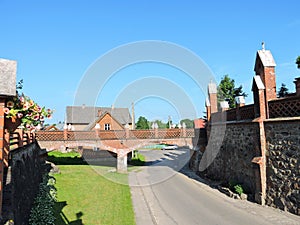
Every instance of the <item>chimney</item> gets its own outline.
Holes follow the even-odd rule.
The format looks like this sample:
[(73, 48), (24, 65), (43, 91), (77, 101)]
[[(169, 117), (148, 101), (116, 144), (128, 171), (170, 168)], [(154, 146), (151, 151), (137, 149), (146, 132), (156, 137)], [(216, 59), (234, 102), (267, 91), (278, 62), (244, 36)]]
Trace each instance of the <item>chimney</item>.
[(237, 96), (235, 99), (237, 106), (237, 107), (241, 107), (245, 105), (245, 100), (244, 96)]
[(99, 111), (98, 109), (97, 116), (100, 117), (101, 117), (102, 113), (102, 112), (101, 108)]
[(294, 79), (296, 80), (294, 81), (295, 85), (296, 92), (296, 96), (300, 96), (300, 77)]

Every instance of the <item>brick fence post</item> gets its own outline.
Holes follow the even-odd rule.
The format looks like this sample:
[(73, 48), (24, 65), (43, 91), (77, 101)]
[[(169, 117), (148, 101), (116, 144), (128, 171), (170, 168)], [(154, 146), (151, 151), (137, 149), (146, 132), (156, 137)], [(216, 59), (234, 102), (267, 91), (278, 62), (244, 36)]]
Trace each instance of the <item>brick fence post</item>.
[(23, 139), (24, 137), (24, 133), (23, 129), (19, 129), (17, 130), (18, 136), (18, 147), (23, 147), (24, 143)]
[(2, 197), (3, 189), (3, 176), (4, 168), (3, 157), (5, 141), (5, 130), (4, 125), (5, 117), (3, 109), (5, 106), (5, 100), (4, 98), (0, 98), (0, 212), (2, 216)]

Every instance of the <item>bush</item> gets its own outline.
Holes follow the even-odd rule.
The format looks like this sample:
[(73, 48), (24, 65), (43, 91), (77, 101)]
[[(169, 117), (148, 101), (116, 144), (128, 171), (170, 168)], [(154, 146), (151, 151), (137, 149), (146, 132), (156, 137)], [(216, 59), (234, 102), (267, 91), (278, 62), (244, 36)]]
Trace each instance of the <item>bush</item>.
[(54, 209), (53, 209), (56, 199), (56, 190), (54, 186), (55, 182), (55, 179), (47, 174), (43, 176), (43, 180), (39, 187), (39, 192), (36, 198), (35, 199), (33, 208), (31, 210), (29, 222), (29, 224), (34, 225), (50, 225), (55, 224), (55, 222)]
[(240, 195), (244, 193), (243, 187), (239, 184), (238, 184), (234, 186), (234, 191), (238, 194)]
[(238, 182), (233, 181), (229, 181), (229, 184), (228, 185), (230, 190), (231, 190), (236, 193), (240, 195), (244, 193), (244, 190), (241, 184), (236, 183)]
[(145, 159), (144, 155), (143, 155), (139, 153), (135, 150), (134, 152), (134, 156), (129, 163), (130, 165), (139, 166), (143, 166), (145, 163)]

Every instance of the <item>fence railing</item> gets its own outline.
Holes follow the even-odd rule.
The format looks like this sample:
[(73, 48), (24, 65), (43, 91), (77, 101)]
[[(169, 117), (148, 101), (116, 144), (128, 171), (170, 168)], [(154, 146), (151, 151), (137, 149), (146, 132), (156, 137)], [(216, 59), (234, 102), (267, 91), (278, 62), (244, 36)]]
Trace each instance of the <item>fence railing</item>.
[(114, 140), (119, 139), (117, 140), (132, 139), (161, 139), (184, 138), (191, 138), (195, 136), (194, 129), (164, 129), (142, 130), (130, 130), (116, 130), (104, 131), (100, 130), (88, 131), (70, 131), (66, 130), (62, 131), (39, 131), (35, 133), (37, 141), (63, 141), (94, 140), (98, 139), (103, 140)]
[(35, 141), (35, 134), (31, 132), (22, 130), (23, 129), (18, 129), (9, 134), (9, 147), (10, 149), (14, 149), (19, 147), (23, 147), (23, 146), (31, 143)]
[(292, 97), (279, 99), (273, 100), (268, 102), (269, 110), (269, 118), (288, 117), (296, 117), (300, 116), (300, 97), (298, 96), (296, 97)]

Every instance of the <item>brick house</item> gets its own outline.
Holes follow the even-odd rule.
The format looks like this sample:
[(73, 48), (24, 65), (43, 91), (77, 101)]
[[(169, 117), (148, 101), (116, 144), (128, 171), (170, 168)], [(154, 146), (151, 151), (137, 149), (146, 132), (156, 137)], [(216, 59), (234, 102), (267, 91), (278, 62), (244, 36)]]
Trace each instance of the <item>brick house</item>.
[(84, 106), (67, 106), (66, 111), (66, 124), (71, 127), (75, 130), (84, 130), (86, 131), (95, 129), (96, 127), (101, 130), (121, 130), (125, 129), (125, 126), (129, 126), (129, 129), (132, 129), (132, 118), (128, 109), (128, 108), (103, 107)]

